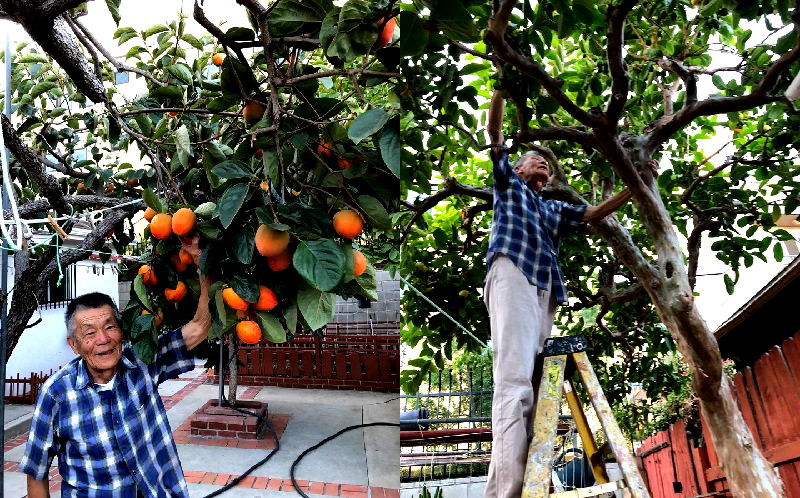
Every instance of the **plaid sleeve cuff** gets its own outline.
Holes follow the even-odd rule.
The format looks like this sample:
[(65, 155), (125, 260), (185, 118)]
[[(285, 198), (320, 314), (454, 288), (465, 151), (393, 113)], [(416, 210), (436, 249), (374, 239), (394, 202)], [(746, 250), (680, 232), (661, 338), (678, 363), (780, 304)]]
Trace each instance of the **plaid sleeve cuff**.
[(514, 174), (507, 153), (503, 152), (497, 158), (493, 158), (493, 169), (494, 183), (497, 188), (506, 188), (510, 179)]
[(19, 470), (37, 480), (45, 480), (49, 475), (49, 470), (57, 449), (54, 443), (54, 421), (56, 416), (57, 406), (53, 399), (46, 391), (42, 391), (33, 414), (26, 448), (19, 464)]
[(569, 233), (582, 233), (586, 231), (587, 225), (583, 220), (584, 215), (587, 208), (587, 205), (575, 205), (567, 203), (561, 203), (561, 229)]
[(194, 357), (189, 353), (182, 335), (182, 327), (165, 334), (160, 335), (158, 339), (158, 350), (156, 354), (156, 359), (150, 366), (151, 373), (157, 384), (176, 377), (183, 373), (190, 371), (194, 368)]

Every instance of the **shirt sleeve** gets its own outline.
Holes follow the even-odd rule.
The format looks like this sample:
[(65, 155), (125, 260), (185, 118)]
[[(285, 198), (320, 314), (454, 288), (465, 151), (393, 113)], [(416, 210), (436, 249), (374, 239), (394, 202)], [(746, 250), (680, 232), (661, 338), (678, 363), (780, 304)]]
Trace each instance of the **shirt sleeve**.
[(506, 152), (502, 152), (496, 157), (492, 154), (494, 183), (496, 189), (506, 189), (510, 180), (515, 174), (511, 166), (509, 158)]
[(39, 399), (33, 414), (25, 452), (19, 463), (19, 470), (37, 480), (43, 480), (49, 476), (49, 470), (54, 457), (60, 449), (57, 441), (55, 425), (58, 413), (58, 405), (50, 394), (44, 388), (40, 393)]
[(583, 221), (584, 214), (587, 208), (587, 205), (576, 205), (559, 201), (554, 201), (557, 202), (560, 208), (560, 215), (559, 232), (562, 234), (567, 234), (582, 233), (586, 232), (587, 226), (586, 222)]
[(182, 329), (179, 328), (175, 330), (158, 336), (158, 346), (155, 361), (148, 366), (151, 376), (158, 385), (167, 380), (178, 377), (181, 374), (190, 371), (194, 368), (195, 364), (193, 356), (189, 353), (182, 335)]

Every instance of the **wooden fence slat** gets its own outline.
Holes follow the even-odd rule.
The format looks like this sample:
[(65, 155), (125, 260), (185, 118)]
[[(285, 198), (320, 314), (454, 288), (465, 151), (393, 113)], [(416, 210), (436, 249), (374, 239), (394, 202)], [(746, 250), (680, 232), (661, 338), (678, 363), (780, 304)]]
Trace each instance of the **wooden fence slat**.
[[(791, 409), (793, 405), (787, 403), (787, 389), (782, 384), (779, 377), (782, 365), (778, 366), (774, 360), (779, 353), (776, 346), (770, 352), (764, 355), (756, 361), (753, 369), (758, 388), (766, 413), (780, 413), (782, 409)], [(770, 431), (773, 437), (765, 445), (769, 448), (784, 444), (790, 436), (792, 429), (790, 421), (791, 417), (768, 417)], [(796, 406), (800, 407), (800, 402)]]
[(742, 373), (737, 373), (734, 377), (733, 382), (738, 404), (746, 424), (749, 427), (754, 439), (762, 451), (764, 449), (765, 429), (757, 424), (755, 416), (755, 412), (754, 401), (751, 394), (747, 388), (744, 377)]
[(301, 359), (302, 367), (301, 372), (302, 376), (307, 377), (313, 377), (315, 374), (314, 370), (315, 360), (315, 355), (314, 351), (306, 350), (301, 352)]
[(359, 351), (355, 351), (349, 354), (350, 362), (351, 367), (350, 378), (357, 381), (362, 379), (362, 375), (361, 360), (362, 355)]

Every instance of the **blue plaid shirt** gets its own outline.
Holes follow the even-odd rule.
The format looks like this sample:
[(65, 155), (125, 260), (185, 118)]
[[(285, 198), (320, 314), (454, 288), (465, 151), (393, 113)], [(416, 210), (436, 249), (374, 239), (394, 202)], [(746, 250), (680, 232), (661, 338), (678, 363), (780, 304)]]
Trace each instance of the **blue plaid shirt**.
[(531, 284), (543, 290), (548, 290), (551, 284), (557, 303), (566, 303), (567, 293), (557, 259), (560, 236), (564, 234), (582, 232), (586, 226), (582, 219), (587, 206), (579, 206), (555, 200), (544, 199), (522, 181), (513, 170), (507, 154), (503, 153), (493, 162), (494, 190), (492, 228), (487, 256), (487, 264), (490, 268), (496, 254), (502, 254), (509, 258), (522, 272)]
[(54, 455), (58, 455), (63, 497), (136, 498), (138, 489), (145, 497), (189, 497), (164, 405), (156, 389), (159, 384), (194, 368), (194, 361), (187, 350), (180, 329), (159, 336), (156, 358), (150, 366), (136, 358), (129, 344), (125, 344), (112, 389), (100, 392), (91, 379), (81, 358), (74, 359), (46, 381), (42, 388), (33, 416), (25, 453), (19, 464), (19, 470), (38, 480), (46, 479)]

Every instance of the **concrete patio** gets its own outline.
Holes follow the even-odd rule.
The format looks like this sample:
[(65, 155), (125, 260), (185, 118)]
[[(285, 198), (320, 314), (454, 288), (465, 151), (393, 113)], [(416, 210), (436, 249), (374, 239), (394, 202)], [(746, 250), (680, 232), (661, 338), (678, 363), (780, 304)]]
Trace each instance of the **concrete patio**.
[[(398, 394), (304, 389), (239, 387), (239, 398), (268, 402), (270, 416), (288, 415), (288, 422), (280, 438), (280, 449), (270, 461), (255, 470), (236, 487), (222, 495), (236, 497), (284, 497), (297, 495), (290, 481), (290, 467), (299, 454), (309, 447), (347, 426), (373, 422), (397, 422), (399, 410)], [(296, 472), (297, 481), (308, 496), (399, 497), (399, 433), (396, 427), (376, 427), (353, 430), (328, 443), (304, 458)], [(176, 436), (179, 455), (192, 497), (202, 497), (221, 488), (268, 454), (269, 450), (244, 447), (240, 444), (209, 440), (209, 444), (197, 444)], [(171, 427), (174, 431), (206, 401), (217, 396), (217, 385), (206, 384), (206, 369), (198, 368), (178, 379), (166, 382), (158, 389), (166, 406)], [(26, 495), (26, 476), (16, 469), (24, 450), (28, 429), (16, 427), (29, 421), (31, 408), (16, 407), (6, 411), (6, 428), (21, 431), (21, 435), (5, 441), (4, 490), (5, 498), (18, 498)], [(51, 496), (60, 496), (60, 478), (54, 466), (51, 470)]]

